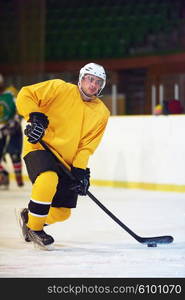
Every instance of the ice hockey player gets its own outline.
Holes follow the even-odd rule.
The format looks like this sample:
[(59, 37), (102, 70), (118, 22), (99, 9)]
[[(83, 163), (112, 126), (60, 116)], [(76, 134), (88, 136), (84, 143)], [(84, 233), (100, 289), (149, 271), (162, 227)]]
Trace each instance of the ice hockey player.
[(21, 158), (22, 150), (22, 141), (23, 137), (22, 133), (21, 120), (20, 116), (18, 115), (16, 111), (15, 98), (13, 94), (6, 87), (4, 78), (2, 74), (0, 74), (0, 188), (8, 189), (9, 185), (9, 173), (5, 166), (5, 158), (6, 154), (9, 154), (12, 163), (16, 181), (19, 187), (23, 186), (22, 169), (22, 162)]
[[(43, 230), (45, 225), (63, 221), (69, 218), (71, 213), (71, 209), (76, 207), (78, 195), (86, 195), (90, 184), (90, 171), (88, 167), (89, 156), (92, 155), (99, 144), (106, 127), (110, 113), (106, 106), (98, 97), (105, 86), (106, 82), (106, 74), (103, 67), (95, 63), (89, 63), (80, 69), (78, 85), (72, 84), (59, 79), (50, 80), (23, 87), (19, 92), (16, 103), (19, 114), (23, 116), (28, 123), (25, 130), (25, 135), (23, 151), (23, 155), (29, 177), (32, 183), (32, 188), (31, 195), (27, 208), (22, 209), (19, 216), (23, 235), (25, 241), (30, 241), (43, 247), (49, 247), (54, 241), (53, 237), (49, 235)], [(57, 162), (51, 153), (43, 148), (39, 142), (42, 139), (54, 154), (71, 172), (78, 180), (72, 181), (65, 173), (58, 169)]]

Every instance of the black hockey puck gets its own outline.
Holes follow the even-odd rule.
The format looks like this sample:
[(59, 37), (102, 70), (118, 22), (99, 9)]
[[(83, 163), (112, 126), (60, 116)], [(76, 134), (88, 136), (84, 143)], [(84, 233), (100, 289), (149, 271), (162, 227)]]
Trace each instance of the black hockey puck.
[(149, 247), (157, 247), (157, 243), (153, 242), (149, 243), (146, 245)]

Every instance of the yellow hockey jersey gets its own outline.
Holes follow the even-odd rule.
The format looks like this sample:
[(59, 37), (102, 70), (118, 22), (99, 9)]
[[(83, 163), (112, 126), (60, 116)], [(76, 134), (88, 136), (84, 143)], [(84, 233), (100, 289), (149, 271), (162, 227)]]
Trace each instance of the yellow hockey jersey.
[[(88, 102), (82, 100), (78, 86), (59, 79), (54, 79), (28, 86), (23, 87), (18, 94), (16, 101), (17, 110), (19, 114), (28, 120), (30, 112), (42, 112), (48, 116), (49, 124), (45, 132), (43, 139), (58, 158), (61, 161), (67, 165), (85, 169), (88, 163), (89, 157), (96, 149), (103, 135), (110, 113), (108, 109), (100, 99), (96, 98)], [(35, 144), (32, 144), (27, 141), (27, 137), (24, 138), (23, 156), (24, 156), (31, 151), (44, 149), (39, 143)]]

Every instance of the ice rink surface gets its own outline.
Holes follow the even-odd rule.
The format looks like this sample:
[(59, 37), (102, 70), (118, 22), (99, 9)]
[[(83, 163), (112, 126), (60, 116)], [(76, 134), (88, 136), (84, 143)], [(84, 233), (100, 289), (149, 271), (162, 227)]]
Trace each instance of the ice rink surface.
[(125, 231), (88, 197), (79, 197), (77, 208), (73, 209), (71, 218), (64, 222), (48, 226), (45, 230), (55, 238), (55, 249), (51, 251), (44, 251), (34, 248), (32, 243), (25, 243), (21, 238), (15, 215), (15, 209), (27, 207), (31, 189), (31, 185), (27, 183), (23, 188), (16, 187), (15, 182), (11, 182), (9, 191), (0, 191), (0, 278), (33, 278), (37, 277), (60, 278), (112, 278), (153, 278), (185, 278), (185, 195), (181, 193), (158, 192), (129, 189), (91, 187), (90, 192), (124, 223), (138, 235), (143, 236), (171, 235), (175, 238), (173, 244), (159, 245), (155, 248), (150, 248), (139, 243)]

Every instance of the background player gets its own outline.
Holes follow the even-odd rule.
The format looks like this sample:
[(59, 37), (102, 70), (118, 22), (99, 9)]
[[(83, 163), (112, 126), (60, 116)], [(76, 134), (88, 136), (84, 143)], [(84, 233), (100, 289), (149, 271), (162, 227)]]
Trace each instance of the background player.
[(19, 187), (23, 186), (22, 169), (22, 162), (21, 158), (22, 148), (22, 133), (21, 120), (20, 116), (16, 113), (15, 99), (15, 95), (12, 94), (12, 87), (11, 91), (6, 87), (3, 75), (0, 73), (0, 186), (7, 189), (9, 186), (9, 173), (6, 167), (5, 168), (6, 162), (6, 157), (5, 159), (6, 154), (9, 154), (11, 159), (15, 175), (16, 182)]

